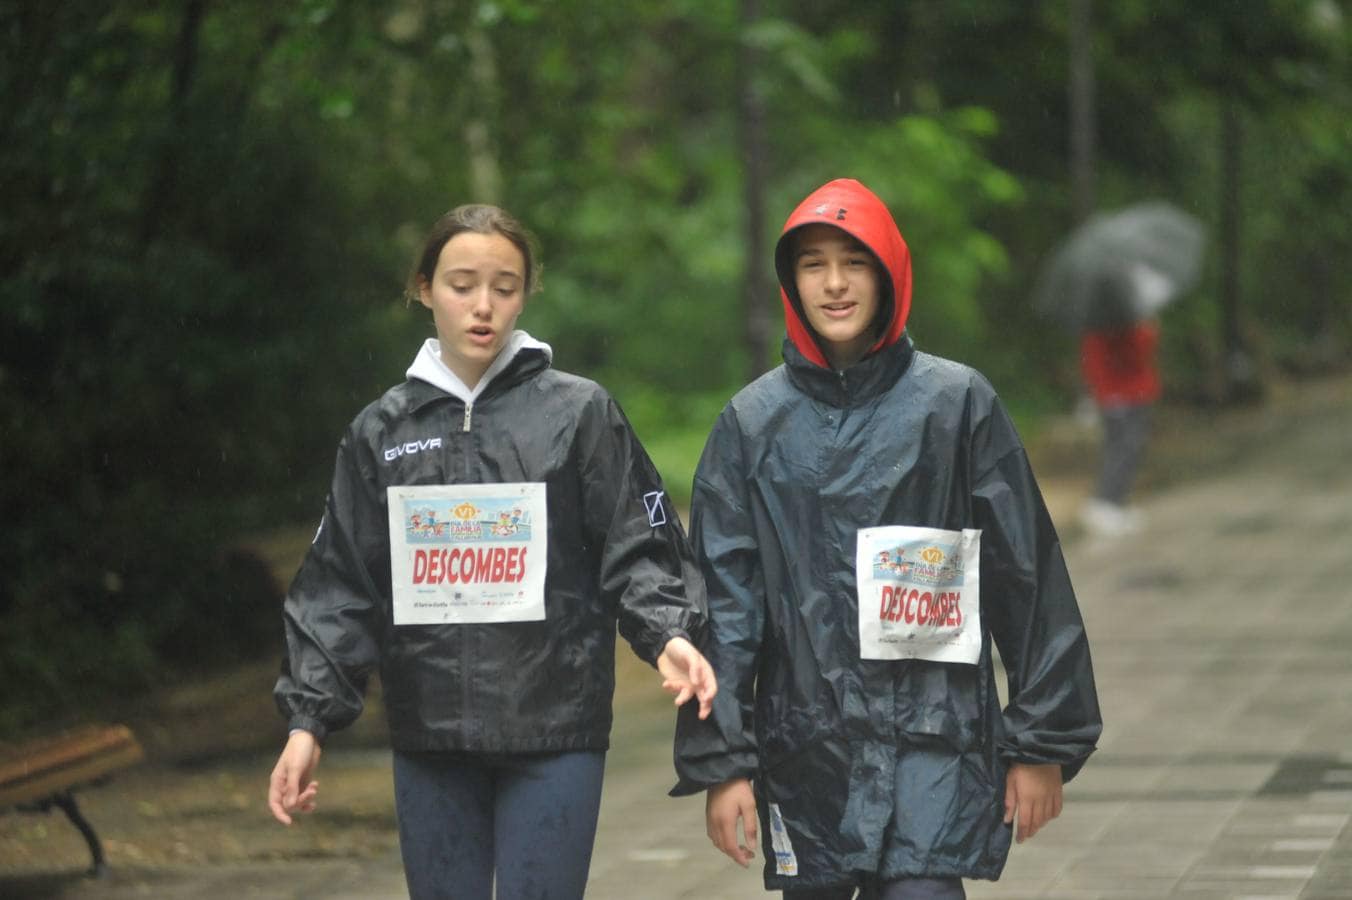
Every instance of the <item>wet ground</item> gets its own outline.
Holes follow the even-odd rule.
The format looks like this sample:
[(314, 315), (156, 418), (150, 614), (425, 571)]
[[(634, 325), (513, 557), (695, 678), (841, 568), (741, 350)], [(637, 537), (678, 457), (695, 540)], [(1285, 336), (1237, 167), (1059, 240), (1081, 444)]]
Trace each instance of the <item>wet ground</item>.
[[(1352, 465), (1352, 380), (1335, 378), (1283, 389), (1259, 409), (1222, 411), (1166, 410), (1160, 422), (1141, 498), (1148, 531), (1112, 542), (1081, 535), (1073, 519), (1094, 458), (1093, 438), (1067, 422), (1035, 447), (1038, 473), (1063, 538), (1091, 638), (1106, 727), (1100, 750), (1067, 792), (1066, 813), (1030, 843), (1016, 847), (1001, 882), (968, 884), (975, 898), (1352, 898)], [(166, 692), (136, 725), (152, 760), (79, 797), (104, 840), (112, 871), (100, 882), (82, 876), (88, 853), (62, 816), (0, 813), (0, 898), (389, 898), (405, 896), (398, 862), (388, 769), (376, 715), (332, 741), (322, 765), (323, 809), (292, 830), (271, 823), (261, 798), (281, 735), (268, 695), (276, 664), (270, 661)], [(742, 871), (712, 851), (703, 833), (702, 800), (665, 798), (671, 775), (669, 711), (652, 672), (627, 658), (621, 663), (615, 747), (611, 754), (588, 898), (732, 898), (764, 896), (758, 873)]]

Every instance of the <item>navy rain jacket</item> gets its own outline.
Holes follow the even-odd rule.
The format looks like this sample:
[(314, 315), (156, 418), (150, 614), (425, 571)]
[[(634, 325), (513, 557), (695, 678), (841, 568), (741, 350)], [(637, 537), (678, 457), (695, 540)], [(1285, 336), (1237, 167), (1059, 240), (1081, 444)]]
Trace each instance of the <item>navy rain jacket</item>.
[[(640, 657), (652, 664), (672, 636), (700, 640), (705, 622), (703, 583), (675, 511), (663, 494), (659, 476), (612, 397), (592, 381), (551, 369), (549, 347), (517, 331), (501, 369), (470, 402), (415, 375), (431, 366), (426, 347), (406, 380), (357, 415), (341, 441), (323, 522), (284, 603), (287, 652), (274, 697), (292, 727), (311, 730), (320, 740), (359, 716), (368, 677), (379, 668), (392, 746), (400, 751), (543, 752), (607, 749), (611, 727), (616, 625)], [(548, 547), (544, 621), (483, 624), (393, 625), (386, 487), (395, 485), (487, 484), (541, 481), (547, 485)]]
[[(915, 350), (904, 331), (911, 286), (909, 252), (884, 204), (858, 182), (841, 179), (810, 195), (788, 220), (775, 255), (788, 327), (783, 364), (739, 392), (722, 412), (707, 443), (695, 477), (691, 532), (709, 591), (710, 639), (706, 650), (720, 682), (712, 716), (703, 723), (683, 709), (677, 718), (675, 795), (688, 794), (739, 777), (755, 783), (767, 889), (842, 885), (861, 876), (998, 878), (1008, 852), (1012, 827), (1002, 824), (1006, 767), (1011, 761), (1060, 764), (1068, 782), (1093, 750), (1102, 729), (1086, 636), (1058, 541), (1019, 438), (990, 384), (974, 369)], [(981, 530), (980, 578), (981, 652), (976, 665), (915, 660), (861, 660), (855, 561), (857, 530), (881, 524)], [(789, 231), (819, 221), (844, 229), (872, 250), (884, 269), (880, 341), (862, 361), (842, 372), (833, 371), (804, 321), (794, 283)], [(992, 660), (992, 640), (1008, 673), (1008, 701), (1002, 712)], [(769, 804), (778, 808), (781, 843), (777, 849)]]

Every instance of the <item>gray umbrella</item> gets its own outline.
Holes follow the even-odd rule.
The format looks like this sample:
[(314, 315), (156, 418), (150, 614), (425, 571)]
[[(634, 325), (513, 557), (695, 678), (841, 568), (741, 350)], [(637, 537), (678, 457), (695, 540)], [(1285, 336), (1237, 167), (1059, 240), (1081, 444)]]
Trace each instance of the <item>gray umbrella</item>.
[(1123, 325), (1148, 318), (1196, 283), (1201, 269), (1204, 232), (1200, 221), (1165, 201), (1139, 203), (1114, 212), (1096, 214), (1065, 238), (1042, 268), (1034, 290), (1034, 307), (1073, 329), (1098, 329)]

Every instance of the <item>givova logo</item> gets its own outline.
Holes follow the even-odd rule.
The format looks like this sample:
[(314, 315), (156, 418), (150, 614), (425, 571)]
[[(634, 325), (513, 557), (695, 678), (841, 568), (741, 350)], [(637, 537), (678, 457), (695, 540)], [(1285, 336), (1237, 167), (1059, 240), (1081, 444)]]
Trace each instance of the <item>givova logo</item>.
[(400, 444), (383, 450), (384, 459), (388, 462), (393, 461), (405, 455), (412, 455), (426, 450), (442, 448), (442, 439), (437, 437), (426, 439), (421, 439)]

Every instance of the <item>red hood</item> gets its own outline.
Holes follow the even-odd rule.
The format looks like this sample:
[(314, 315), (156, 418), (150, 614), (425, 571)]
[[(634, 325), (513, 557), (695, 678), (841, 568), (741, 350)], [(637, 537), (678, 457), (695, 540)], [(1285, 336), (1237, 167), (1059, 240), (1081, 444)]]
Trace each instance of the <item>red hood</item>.
[(885, 296), (880, 297), (880, 315), (886, 316), (886, 324), (870, 353), (898, 341), (903, 333), (909, 312), (911, 292), (911, 270), (909, 250), (885, 204), (864, 185), (854, 179), (836, 179), (815, 190), (794, 210), (785, 223), (775, 251), (775, 264), (780, 283), (788, 336), (807, 359), (824, 368), (831, 368), (813, 333), (803, 319), (790, 257), (790, 232), (805, 225), (823, 223), (840, 228), (868, 247), (877, 258), (888, 275)]

